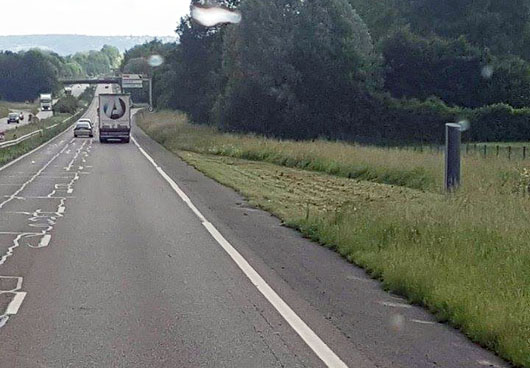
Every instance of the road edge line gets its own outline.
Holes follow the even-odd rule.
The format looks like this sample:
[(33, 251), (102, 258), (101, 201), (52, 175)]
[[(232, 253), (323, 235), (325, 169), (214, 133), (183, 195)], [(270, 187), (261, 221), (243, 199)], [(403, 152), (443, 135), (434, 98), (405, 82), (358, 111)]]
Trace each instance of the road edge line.
[(229, 242), (224, 237), (211, 222), (209, 222), (177, 184), (154, 160), (140, 145), (133, 136), (131, 137), (133, 142), (139, 150), (156, 169), (164, 179), (200, 220), (203, 225), (214, 239), (232, 259), (250, 281), (308, 346), (320, 359), (327, 367), (340, 368), (347, 368), (347, 366), (338, 356), (295, 312), (268, 284), (263, 278)]

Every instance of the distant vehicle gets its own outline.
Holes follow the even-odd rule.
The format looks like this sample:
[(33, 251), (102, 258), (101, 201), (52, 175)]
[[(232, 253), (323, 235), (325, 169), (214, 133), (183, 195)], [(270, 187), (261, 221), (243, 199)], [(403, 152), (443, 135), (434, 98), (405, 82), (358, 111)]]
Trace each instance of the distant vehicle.
[(22, 112), (20, 112), (19, 117), (19, 118), (22, 122), (24, 119), (24, 113)]
[(7, 124), (15, 123), (19, 124), (20, 122), (20, 117), (19, 113), (13, 112), (14, 113), (9, 113), (8, 116)]
[(41, 94), (40, 97), (40, 106), (42, 111), (52, 111), (53, 109), (53, 105), (52, 94)]
[(105, 143), (109, 140), (119, 140), (126, 143), (130, 143), (131, 123), (131, 100), (129, 94), (99, 94), (99, 101), (98, 113), (99, 117), (99, 138), (101, 143)]
[(72, 87), (68, 86), (64, 88), (64, 91), (66, 95), (71, 95), (72, 93)]
[(90, 120), (88, 119), (80, 119), (76, 124), (74, 128), (74, 137), (78, 137), (83, 136), (93, 137), (93, 128)]
[(105, 89), (109, 89), (109, 85), (105, 85)]

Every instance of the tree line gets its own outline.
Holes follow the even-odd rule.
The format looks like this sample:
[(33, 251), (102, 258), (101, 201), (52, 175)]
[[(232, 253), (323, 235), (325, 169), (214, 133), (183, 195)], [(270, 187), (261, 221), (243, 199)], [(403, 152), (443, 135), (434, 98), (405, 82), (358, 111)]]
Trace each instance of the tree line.
[[(297, 0), (223, 0), (222, 6), (238, 9), (242, 14), (242, 23), (206, 28), (196, 23), (188, 16), (181, 19), (176, 31), (179, 38), (178, 44), (165, 44), (155, 41), (135, 48), (126, 53), (122, 66), (123, 70), (153, 73), (155, 99), (158, 107), (179, 109), (188, 113), (195, 122), (213, 124), (227, 131), (250, 131), (267, 135), (298, 139), (322, 137), (381, 143), (419, 141), (442, 141), (444, 123), (465, 118), (471, 120), (473, 132), (467, 136), (472, 139), (491, 140), (505, 139), (530, 140), (530, 88), (530, 0), (516, 0), (506, 3), (490, 0), (380, 0), (315, 0), (302, 2)], [(144, 62), (148, 55), (161, 54), (167, 60), (163, 66), (154, 69)]]
[(111, 46), (105, 46), (99, 51), (92, 51), (85, 53), (79, 53), (66, 57), (62, 57), (55, 53), (36, 49), (17, 53), (8, 51), (0, 52), (0, 100), (21, 101), (34, 100), (40, 93), (51, 92), (57, 92), (61, 87), (58, 79), (65, 78), (81, 78), (110, 72), (114, 68), (119, 68), (121, 57), (119, 50)]

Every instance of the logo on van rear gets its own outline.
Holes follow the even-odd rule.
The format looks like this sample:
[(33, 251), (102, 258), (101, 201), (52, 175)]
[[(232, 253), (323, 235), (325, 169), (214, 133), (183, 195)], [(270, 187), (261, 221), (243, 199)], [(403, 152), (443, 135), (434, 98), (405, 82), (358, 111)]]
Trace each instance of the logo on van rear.
[(113, 120), (117, 120), (123, 117), (126, 113), (127, 106), (125, 101), (119, 97), (111, 98), (106, 100), (103, 106), (103, 112), (105, 116)]

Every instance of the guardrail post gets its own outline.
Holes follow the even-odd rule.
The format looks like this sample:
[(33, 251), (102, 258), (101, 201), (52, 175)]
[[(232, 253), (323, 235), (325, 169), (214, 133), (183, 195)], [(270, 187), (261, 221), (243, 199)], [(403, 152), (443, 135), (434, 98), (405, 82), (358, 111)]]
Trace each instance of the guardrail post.
[(446, 136), (445, 159), (446, 164), (445, 167), (445, 189), (448, 191), (453, 191), (457, 189), (460, 184), (461, 160), (461, 154), (460, 150), (461, 146), (461, 128), (460, 124), (450, 123), (452, 124), (446, 124)]

